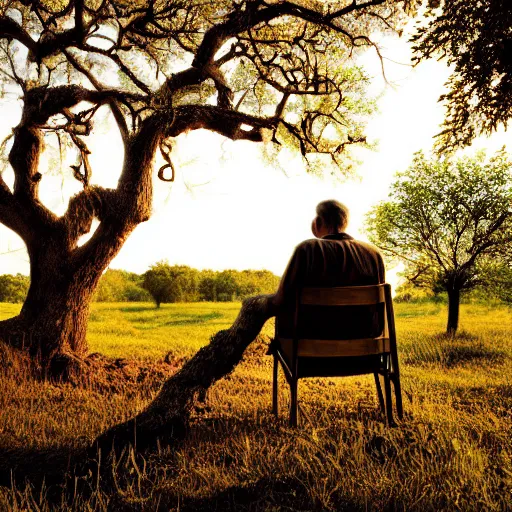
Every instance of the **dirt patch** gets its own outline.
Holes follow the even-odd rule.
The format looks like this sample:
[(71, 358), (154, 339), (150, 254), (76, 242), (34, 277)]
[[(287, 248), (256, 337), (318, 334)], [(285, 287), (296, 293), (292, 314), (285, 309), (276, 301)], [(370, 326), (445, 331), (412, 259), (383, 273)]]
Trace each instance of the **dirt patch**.
[[(177, 371), (184, 363), (186, 359), (170, 353), (161, 361), (130, 360), (122, 358), (114, 359), (106, 357), (98, 353), (91, 354), (84, 358), (79, 358), (67, 355), (60, 355), (51, 362), (53, 366), (50, 372), (41, 367), (37, 360), (31, 357), (27, 352), (10, 347), (0, 342), (0, 372), (5, 376), (19, 382), (32, 379), (66, 383), (103, 393), (139, 393), (144, 390), (158, 389), (164, 381)], [(72, 371), (62, 372), (58, 370), (60, 366), (73, 369)], [(57, 380), (47, 375), (62, 375)]]

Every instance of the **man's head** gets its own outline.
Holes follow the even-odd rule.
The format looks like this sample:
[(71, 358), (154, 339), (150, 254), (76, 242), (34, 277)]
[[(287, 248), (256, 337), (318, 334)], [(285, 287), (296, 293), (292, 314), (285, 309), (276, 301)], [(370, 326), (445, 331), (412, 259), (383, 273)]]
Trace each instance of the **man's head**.
[(338, 201), (334, 200), (326, 200), (318, 204), (316, 208), (316, 216), (312, 224), (312, 231), (315, 237), (321, 238), (329, 234), (339, 233), (344, 231), (348, 223), (349, 213), (347, 207)]

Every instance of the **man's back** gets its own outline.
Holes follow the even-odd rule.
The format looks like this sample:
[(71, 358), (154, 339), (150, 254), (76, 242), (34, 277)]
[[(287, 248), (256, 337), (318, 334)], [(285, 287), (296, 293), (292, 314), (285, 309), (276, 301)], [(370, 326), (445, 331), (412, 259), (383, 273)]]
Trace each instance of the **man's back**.
[[(321, 239), (307, 240), (298, 245), (284, 274), (274, 300), (279, 312), (277, 316), (281, 336), (291, 336), (293, 328), (293, 313), (295, 306), (296, 294), (304, 287), (323, 287), (360, 286), (385, 283), (385, 273), (383, 261), (379, 252), (371, 245), (357, 241), (345, 233), (329, 234)], [(302, 309), (299, 325), (302, 338), (314, 337), (346, 339), (364, 336), (377, 336), (380, 332), (382, 324), (382, 313), (378, 308), (365, 306), (337, 307), (323, 307), (309, 306)]]

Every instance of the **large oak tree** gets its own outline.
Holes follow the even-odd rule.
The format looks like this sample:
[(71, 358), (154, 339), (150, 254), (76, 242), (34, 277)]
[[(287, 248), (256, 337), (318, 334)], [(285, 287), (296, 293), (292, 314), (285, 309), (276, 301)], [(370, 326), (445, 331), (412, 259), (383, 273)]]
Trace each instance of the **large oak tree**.
[[(158, 149), (167, 162), (157, 173), (162, 180), (173, 180), (172, 140), (183, 132), (200, 129), (211, 130), (234, 140), (294, 142), (305, 157), (314, 153), (328, 156), (338, 163), (348, 145), (364, 142), (363, 125), (365, 109), (361, 72), (350, 63), (357, 49), (370, 46), (379, 51), (370, 38), (375, 31), (393, 29), (418, 2), (414, 0), (349, 0), (331, 1), (295, 0), (213, 0), (0, 0), (0, 73), (3, 91), (19, 90), (24, 105), (20, 123), (14, 129), (7, 158), (15, 174), (12, 188), (0, 176), (0, 222), (18, 234), (26, 245), (30, 260), (31, 286), (19, 316), (0, 323), (0, 338), (12, 345), (27, 348), (56, 373), (87, 352), (86, 331), (90, 299), (101, 275), (136, 226), (150, 217), (152, 196), (152, 168)], [(46, 141), (55, 144), (55, 133), (73, 143), (80, 160), (72, 171), (84, 189), (69, 200), (66, 213), (58, 217), (40, 200), (39, 189), (44, 177), (40, 171), (40, 158)], [(124, 143), (124, 161), (116, 189), (92, 185), (87, 138), (100, 106), (108, 105)], [(90, 232), (95, 218), (100, 224), (85, 245), (77, 244), (81, 236)]]

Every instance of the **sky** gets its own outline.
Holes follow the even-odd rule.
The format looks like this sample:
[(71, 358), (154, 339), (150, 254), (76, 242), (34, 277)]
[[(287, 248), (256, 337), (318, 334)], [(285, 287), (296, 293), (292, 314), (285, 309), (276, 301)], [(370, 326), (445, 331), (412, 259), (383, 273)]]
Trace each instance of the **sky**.
[[(358, 59), (373, 79), (369, 92), (378, 98), (378, 112), (368, 123), (366, 133), (369, 141), (378, 143), (376, 149), (355, 151), (360, 164), (356, 169), (356, 176), (349, 178), (327, 176), (322, 178), (307, 173), (299, 155), (282, 151), (277, 162), (269, 164), (263, 156), (265, 145), (244, 141), (233, 142), (218, 135), (202, 130), (180, 135), (176, 141), (172, 157), (177, 170), (175, 183), (164, 183), (155, 178), (155, 196), (151, 220), (137, 227), (110, 266), (141, 273), (156, 261), (165, 260), (172, 264), (184, 264), (201, 269), (268, 269), (281, 276), (295, 246), (303, 240), (312, 237), (310, 228), (317, 203), (325, 199), (335, 198), (349, 206), (351, 217), (347, 232), (364, 241), (364, 217), (371, 207), (387, 197), (394, 174), (408, 167), (415, 152), (421, 149), (429, 152), (445, 112), (438, 101), (450, 72), (444, 63), (433, 60), (424, 62), (414, 68), (410, 66), (410, 48), (405, 38), (387, 37), (381, 41), (382, 53), (390, 59), (384, 62), (388, 85), (382, 78), (380, 62), (371, 50)], [(115, 186), (122, 163), (121, 141), (116, 129), (106, 122), (96, 124), (94, 134), (88, 138), (94, 182), (106, 186)], [(58, 214), (65, 211), (69, 197), (80, 190), (79, 182), (69, 177), (69, 163), (75, 163), (71, 154), (63, 167), (69, 179), (64, 179), (54, 155), (45, 155), (42, 165), (41, 199)], [(15, 234), (0, 225), (0, 273), (29, 273), (28, 258), (22, 242)], [(0, 102), (0, 135), (2, 139), (19, 121), (21, 103), (12, 97)], [(487, 147), (490, 153), (507, 144), (511, 134), (501, 131), (488, 138), (479, 138), (467, 152)], [(388, 268), (388, 281), (397, 284), (396, 269)], [(13, 179), (8, 168), (3, 175), (7, 182)]]

